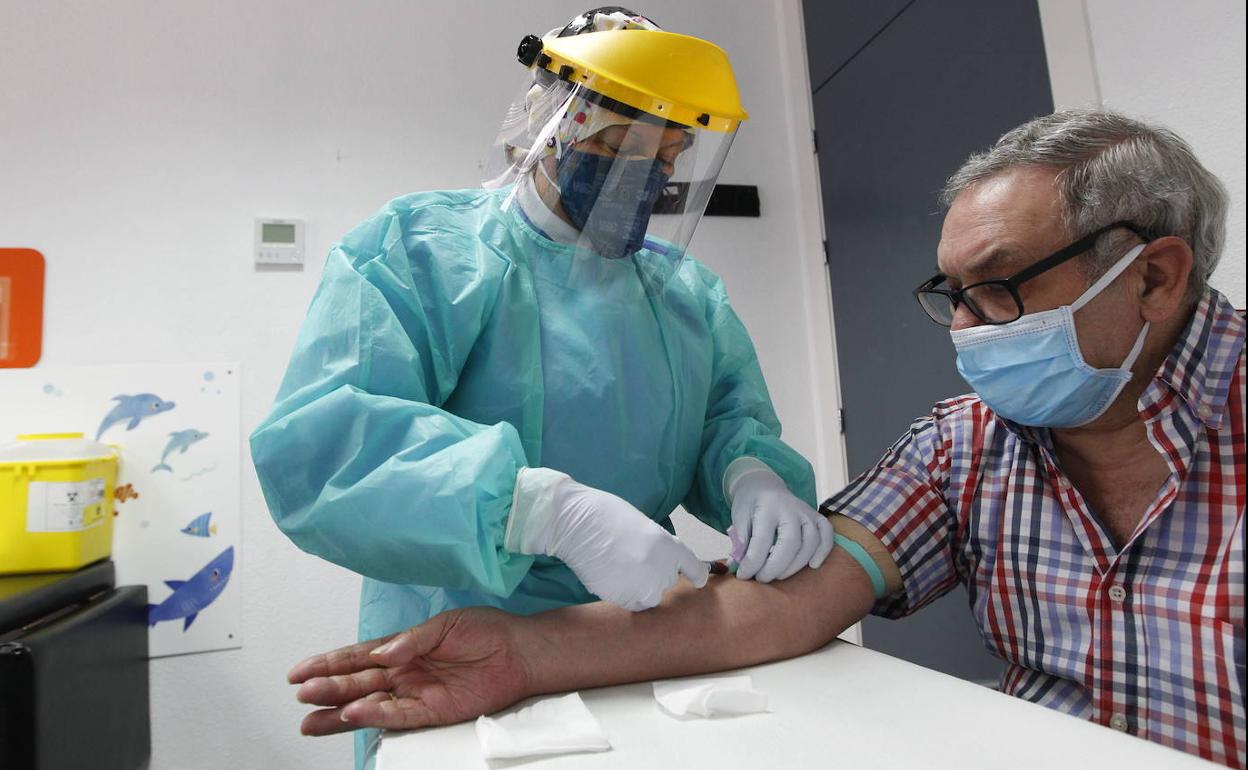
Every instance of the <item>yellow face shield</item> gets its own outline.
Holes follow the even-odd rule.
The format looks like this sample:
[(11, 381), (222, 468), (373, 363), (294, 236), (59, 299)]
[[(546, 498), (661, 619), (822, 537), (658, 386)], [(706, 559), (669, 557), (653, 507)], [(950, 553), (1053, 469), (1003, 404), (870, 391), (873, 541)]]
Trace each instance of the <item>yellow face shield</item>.
[[(650, 29), (622, 29), (566, 37), (524, 38), (517, 56), (530, 70), (523, 93), (512, 105), (484, 166), (486, 187), (514, 186), (509, 205), (516, 204), (553, 241), (599, 257), (622, 260), (641, 253), (646, 261), (666, 265), (659, 272), (670, 273), (683, 257), (716, 182), (740, 121), (748, 117), (740, 107), (732, 70), (722, 49), (695, 38)], [(669, 62), (666, 70), (655, 62)]]

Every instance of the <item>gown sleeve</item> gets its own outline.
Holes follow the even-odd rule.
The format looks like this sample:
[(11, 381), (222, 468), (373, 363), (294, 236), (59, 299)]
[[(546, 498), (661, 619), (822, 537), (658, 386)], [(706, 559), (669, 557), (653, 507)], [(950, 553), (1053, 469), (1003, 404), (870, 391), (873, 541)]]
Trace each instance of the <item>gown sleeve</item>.
[(469, 230), (435, 227), (396, 200), (354, 230), (331, 251), (271, 412), (250, 437), (252, 457), (267, 504), (278, 527), (300, 548), (353, 571), (386, 582), (478, 590), (508, 596), (531, 567), (532, 557), (506, 551), (503, 542), (517, 471), (527, 463), (518, 433), (510, 423), (477, 424), (439, 408), (455, 387), (465, 361), (496, 302), (509, 263), (478, 247)]
[(722, 281), (705, 268), (701, 268), (702, 282), (707, 293), (707, 313), (713, 342), (712, 383), (702, 436), (700, 459), (693, 484), (683, 503), (686, 510), (705, 523), (722, 532), (731, 524), (731, 508), (724, 491), (725, 474), (734, 460), (748, 456), (765, 464), (781, 477), (794, 495), (813, 506), (815, 501), (814, 470), (805, 458), (781, 440), (781, 429), (748, 332), (730, 305)]

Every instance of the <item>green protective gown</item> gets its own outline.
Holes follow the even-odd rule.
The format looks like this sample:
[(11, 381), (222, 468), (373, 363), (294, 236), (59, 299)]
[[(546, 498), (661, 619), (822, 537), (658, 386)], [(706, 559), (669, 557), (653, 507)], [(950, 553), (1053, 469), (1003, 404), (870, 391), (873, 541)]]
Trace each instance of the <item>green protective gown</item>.
[[(521, 615), (595, 599), (560, 560), (508, 552), (502, 546), (518, 468), (543, 466), (564, 472), (584, 484), (616, 494), (671, 531), (670, 513), (678, 504), (722, 533), (732, 521), (720, 482), (729, 463), (743, 455), (759, 458), (777, 472), (800, 499), (815, 504), (813, 474), (808, 462), (780, 440), (780, 429), (748, 333), (730, 306), (721, 279), (690, 257), (672, 265), (653, 241), (631, 258), (607, 260), (549, 240), (515, 205), (503, 206), (507, 189), (421, 192), (393, 200), (332, 249), (269, 417), (251, 435), (251, 454), (274, 521), (301, 549), (364, 575), (358, 637), (370, 639), (407, 628), (449, 608), (487, 604)], [(364, 764), (365, 731), (359, 731), (357, 764)]]

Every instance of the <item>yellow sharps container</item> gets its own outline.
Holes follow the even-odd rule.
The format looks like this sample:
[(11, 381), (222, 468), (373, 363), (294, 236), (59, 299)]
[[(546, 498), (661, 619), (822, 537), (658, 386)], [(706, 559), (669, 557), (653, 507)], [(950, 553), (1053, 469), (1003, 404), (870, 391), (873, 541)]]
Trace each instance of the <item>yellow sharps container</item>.
[(114, 492), (119, 466), (119, 448), (86, 439), (81, 433), (19, 435), (15, 443), (0, 445), (0, 574), (69, 571), (110, 556), (112, 543)]

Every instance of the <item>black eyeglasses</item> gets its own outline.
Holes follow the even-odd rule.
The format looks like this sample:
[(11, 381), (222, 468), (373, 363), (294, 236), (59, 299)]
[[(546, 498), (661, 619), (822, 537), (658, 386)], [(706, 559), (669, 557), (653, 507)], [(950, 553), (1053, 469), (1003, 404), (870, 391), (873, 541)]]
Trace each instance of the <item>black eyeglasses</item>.
[(1021, 284), (1091, 249), (1099, 237), (1114, 229), (1125, 228), (1146, 242), (1154, 240), (1132, 222), (1119, 221), (1099, 229), (1007, 278), (979, 282), (957, 289), (939, 286), (948, 279), (944, 274), (938, 273), (913, 291), (914, 296), (929, 317), (938, 324), (950, 327), (958, 306), (964, 303), (975, 316), (987, 324), (996, 325), (1009, 323), (1024, 315), (1023, 303), (1018, 291)]

